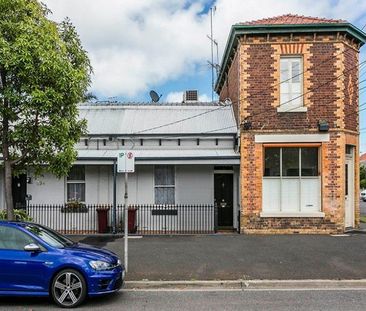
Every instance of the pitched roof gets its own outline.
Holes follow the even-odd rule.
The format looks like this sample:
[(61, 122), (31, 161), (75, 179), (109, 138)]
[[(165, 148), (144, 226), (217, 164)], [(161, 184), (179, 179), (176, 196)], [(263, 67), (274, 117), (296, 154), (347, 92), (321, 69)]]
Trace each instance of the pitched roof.
[(363, 153), (360, 157), (360, 162), (366, 162), (366, 153)]
[(310, 24), (322, 24), (347, 23), (347, 21), (339, 19), (331, 19), (315, 17), (310, 17), (301, 15), (291, 14), (287, 14), (283, 15), (269, 18), (265, 18), (257, 20), (239, 23), (239, 25), (289, 25)]
[(198, 103), (194, 105), (184, 104), (149, 104), (149, 105), (127, 104), (84, 104), (79, 106), (79, 118), (85, 118), (88, 122), (88, 133), (91, 135), (106, 135), (110, 134), (114, 135), (177, 134), (221, 134), (226, 134), (231, 135), (236, 133), (236, 122), (234, 116), (232, 106), (221, 106), (216, 103)]

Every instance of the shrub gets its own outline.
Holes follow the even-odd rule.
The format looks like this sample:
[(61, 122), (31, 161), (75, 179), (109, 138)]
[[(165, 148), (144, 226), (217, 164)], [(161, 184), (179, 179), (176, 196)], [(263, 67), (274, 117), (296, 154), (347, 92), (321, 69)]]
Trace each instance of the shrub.
[[(25, 210), (21, 209), (15, 209), (14, 212), (14, 217), (16, 220), (23, 221), (32, 221), (33, 219), (27, 214)], [(7, 220), (7, 214), (6, 210), (1, 210), (0, 213), (0, 220)]]

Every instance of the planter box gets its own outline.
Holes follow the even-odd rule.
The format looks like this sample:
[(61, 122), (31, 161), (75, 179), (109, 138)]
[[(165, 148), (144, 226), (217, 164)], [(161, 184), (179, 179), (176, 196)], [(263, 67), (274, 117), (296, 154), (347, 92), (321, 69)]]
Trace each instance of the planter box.
[(76, 207), (70, 207), (64, 206), (66, 207), (62, 207), (61, 210), (62, 213), (88, 213), (89, 210), (88, 207), (84, 206)]

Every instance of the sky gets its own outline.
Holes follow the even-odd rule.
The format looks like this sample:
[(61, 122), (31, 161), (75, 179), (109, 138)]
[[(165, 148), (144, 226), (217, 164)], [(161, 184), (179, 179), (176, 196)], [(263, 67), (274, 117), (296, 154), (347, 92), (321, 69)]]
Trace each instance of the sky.
[[(210, 41), (207, 37), (210, 32), (210, 8), (216, 7), (213, 18), (213, 35), (218, 44), (218, 63), (220, 63), (231, 25), (240, 22), (291, 13), (309, 16), (346, 19), (361, 29), (366, 23), (366, 0), (215, 0), (53, 0), (42, 0), (52, 12), (51, 19), (59, 22), (68, 16), (78, 31), (84, 47), (88, 52), (93, 68), (91, 91), (101, 100), (113, 100), (135, 102), (150, 102), (149, 92), (154, 89), (161, 97), (161, 102), (181, 102), (183, 90), (195, 89), (199, 91), (201, 101), (211, 101), (211, 73), (208, 63), (211, 59)], [(366, 129), (361, 133), (360, 152), (366, 152)], [(360, 129), (366, 128), (366, 110), (361, 112)], [(361, 50), (360, 61), (366, 60), (366, 45)], [(366, 95), (361, 93), (360, 104), (366, 102)], [(214, 63), (217, 62), (215, 51)]]

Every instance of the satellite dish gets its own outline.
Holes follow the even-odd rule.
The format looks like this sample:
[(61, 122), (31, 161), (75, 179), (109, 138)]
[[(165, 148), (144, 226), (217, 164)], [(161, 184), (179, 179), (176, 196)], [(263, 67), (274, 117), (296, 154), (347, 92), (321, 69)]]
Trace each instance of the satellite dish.
[(149, 92), (152, 102), (156, 102), (155, 103), (159, 101), (161, 96), (163, 95), (160, 95), (160, 96), (153, 90), (151, 90), (150, 93)]

